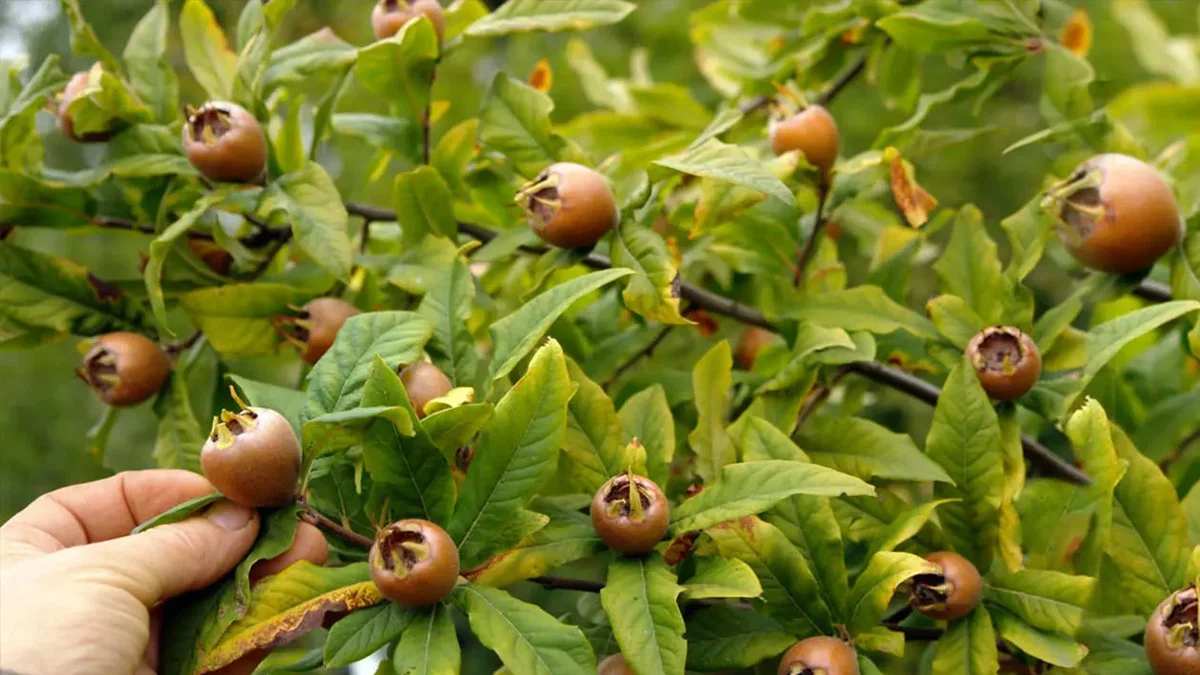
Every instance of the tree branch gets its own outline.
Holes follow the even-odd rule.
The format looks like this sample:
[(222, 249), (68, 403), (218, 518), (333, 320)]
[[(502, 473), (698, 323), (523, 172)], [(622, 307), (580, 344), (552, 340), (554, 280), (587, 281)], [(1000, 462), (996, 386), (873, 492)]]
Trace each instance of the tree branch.
[(817, 98), (816, 103), (823, 106), (827, 106), (850, 84), (864, 71), (867, 61), (867, 55), (865, 52), (831, 84), (830, 87)]
[(374, 543), (372, 539), (343, 526), (317, 511), (305, 502), (301, 501), (302, 509), (299, 515), (301, 519), (339, 538), (346, 542), (364, 550), (369, 550)]
[(1155, 303), (1170, 302), (1173, 298), (1170, 288), (1164, 284), (1147, 279), (1142, 281), (1132, 290), (1132, 294)]

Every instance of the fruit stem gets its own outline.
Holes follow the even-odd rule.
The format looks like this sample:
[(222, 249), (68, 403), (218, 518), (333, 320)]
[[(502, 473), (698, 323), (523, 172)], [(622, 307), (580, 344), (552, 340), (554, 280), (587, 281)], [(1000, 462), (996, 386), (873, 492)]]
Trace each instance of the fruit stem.
[(301, 498), (300, 500), (301, 510), (299, 515), (300, 519), (336, 536), (346, 542), (364, 550), (369, 550), (373, 544), (373, 540), (339, 524), (330, 518), (317, 511)]
[(823, 169), (818, 169), (822, 172), (818, 188), (818, 201), (814, 218), (814, 225), (804, 245), (797, 253), (796, 269), (793, 281), (794, 287), (799, 288), (804, 279), (806, 267), (816, 246), (817, 241), (823, 229), (824, 224), (824, 211), (831, 186), (831, 176)]

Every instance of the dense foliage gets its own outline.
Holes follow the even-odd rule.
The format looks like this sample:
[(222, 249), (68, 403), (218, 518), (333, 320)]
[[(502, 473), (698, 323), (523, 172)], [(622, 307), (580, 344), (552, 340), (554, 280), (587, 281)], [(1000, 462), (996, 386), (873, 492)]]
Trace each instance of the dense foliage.
[[(391, 24), (379, 15), (411, 4), (390, 0), (356, 18), (380, 39), (354, 45), (327, 27), (290, 42), (281, 28), (302, 0), (249, 0), (226, 27), (204, 0), (156, 1), (116, 55), (101, 42), (75, 0), (61, 0), (74, 51), (92, 65), (70, 74), (56, 55), (30, 67), (8, 66), (0, 83), (0, 345), (19, 350), (65, 336), (85, 337), (80, 377), (108, 404), (86, 443), (104, 457), (122, 407), (148, 401), (157, 420), (153, 462), (203, 472), (229, 497), (264, 508), (264, 533), (230, 578), (167, 607), (162, 673), (208, 673), (260, 648), (280, 648), (263, 669), (341, 667), (388, 647), (383, 673), (594, 674), (601, 659), (618, 652), (638, 675), (708, 672), (801, 672), (820, 649), (866, 673), (1152, 673), (1141, 641), (1148, 619), (1168, 597), (1162, 650), (1195, 638), (1195, 583), (1200, 574), (1200, 330), (1200, 136), (1193, 125), (1200, 57), (1192, 39), (1174, 38), (1144, 1), (1117, 0), (1111, 11), (1137, 34), (1136, 58), (1164, 81), (1097, 96), (1089, 13), (1056, 0), (843, 0), (836, 2), (554, 0), (429, 2)], [(922, 173), (1006, 125), (1037, 113), (1036, 132), (974, 162), (1000, 180), (1010, 159), (1036, 150), (1052, 158), (1050, 175), (1026, 176), (1026, 206), (1000, 217), (923, 188)], [(656, 44), (632, 51), (626, 76), (607, 71), (585, 32), (637, 20), (645, 12), (687, 34), (698, 77), (684, 82), (655, 79)], [(137, 238), (142, 260), (109, 277), (38, 237), (45, 229)], [(323, 527), (336, 556), (326, 567), (301, 562), (252, 586), (250, 567), (289, 548), (300, 519)], [(891, 113), (864, 144), (839, 139), (836, 111), (851, 94)], [(521, 72), (503, 64), (504, 47), (558, 32), (569, 93), (548, 58)], [(68, 137), (89, 147), (82, 166), (55, 166), (46, 148)], [(189, 502), (143, 527), (184, 518), (216, 496)], [(966, 107), (977, 122), (949, 127), (941, 116)], [(188, 72), (181, 79), (168, 56), (181, 45)]]

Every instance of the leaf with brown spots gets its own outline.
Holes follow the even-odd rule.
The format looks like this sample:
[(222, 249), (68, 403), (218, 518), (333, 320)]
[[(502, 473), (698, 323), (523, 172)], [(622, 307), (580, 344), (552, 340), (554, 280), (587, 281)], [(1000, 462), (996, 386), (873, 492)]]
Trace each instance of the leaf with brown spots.
[(200, 657), (195, 673), (207, 673), (228, 665), (252, 651), (276, 648), (320, 627), (327, 613), (344, 613), (381, 603), (383, 599), (369, 577), (369, 568), (365, 562), (336, 568), (320, 567), (307, 562), (298, 562), (281, 573), (265, 580), (254, 588), (246, 615), (230, 626), (217, 646)]
[(1089, 15), (1084, 8), (1077, 8), (1070, 17), (1060, 33), (1059, 41), (1067, 50), (1080, 57), (1086, 57), (1092, 45), (1093, 31)]
[(889, 147), (884, 153), (884, 157), (889, 161), (891, 188), (895, 202), (911, 226), (920, 227), (928, 221), (930, 212), (937, 206), (937, 200), (917, 183), (912, 165), (901, 157), (899, 151)]
[(549, 92), (553, 85), (553, 73), (549, 61), (545, 58), (541, 58), (535, 65), (534, 69), (530, 75), (529, 80), (530, 86), (536, 90), (544, 93)]

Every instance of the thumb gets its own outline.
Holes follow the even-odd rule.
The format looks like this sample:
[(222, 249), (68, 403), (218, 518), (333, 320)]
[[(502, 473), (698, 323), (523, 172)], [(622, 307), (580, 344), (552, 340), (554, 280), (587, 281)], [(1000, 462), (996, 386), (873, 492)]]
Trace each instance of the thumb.
[(73, 549), (87, 558), (87, 566), (113, 573), (112, 583), (132, 594), (149, 608), (161, 601), (212, 584), (228, 572), (242, 560), (256, 539), (259, 523), (256, 511), (227, 501), (222, 501), (215, 504), (202, 514), (174, 524), (163, 525), (138, 534)]

